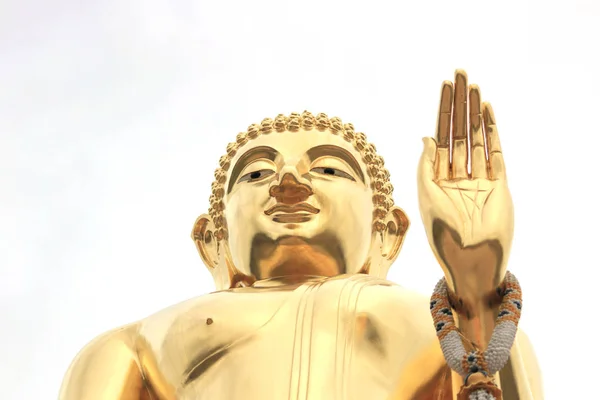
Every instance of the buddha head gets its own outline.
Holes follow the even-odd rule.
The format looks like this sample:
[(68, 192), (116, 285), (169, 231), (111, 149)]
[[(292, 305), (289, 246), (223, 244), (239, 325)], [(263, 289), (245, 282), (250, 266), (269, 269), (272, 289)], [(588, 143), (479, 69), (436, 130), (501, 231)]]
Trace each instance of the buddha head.
[(227, 146), (227, 152), (220, 160), (212, 187), (209, 212), (197, 218), (193, 228), (192, 238), (204, 263), (212, 273), (218, 289), (250, 285), (259, 279), (282, 278), (300, 281), (306, 277), (364, 273), (384, 277), (400, 251), (409, 223), (405, 213), (393, 203), (389, 173), (373, 145), (368, 143), (363, 133), (355, 132), (352, 124), (343, 124), (339, 118), (329, 118), (324, 114), (305, 113), (264, 119), (261, 123), (252, 125)]

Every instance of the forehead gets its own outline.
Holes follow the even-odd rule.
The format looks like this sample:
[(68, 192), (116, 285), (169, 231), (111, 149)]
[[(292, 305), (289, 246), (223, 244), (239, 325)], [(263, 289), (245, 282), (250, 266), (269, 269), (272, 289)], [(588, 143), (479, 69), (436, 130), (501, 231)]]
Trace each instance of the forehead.
[(247, 153), (255, 148), (268, 146), (274, 149), (284, 160), (300, 158), (307, 154), (312, 149), (316, 147), (326, 145), (343, 149), (353, 157), (354, 157), (366, 176), (366, 168), (361, 155), (350, 142), (346, 141), (342, 136), (332, 133), (328, 130), (320, 131), (315, 129), (311, 131), (301, 130), (294, 132), (272, 132), (268, 134), (263, 134), (254, 139), (250, 140), (243, 146), (238, 151), (232, 161), (233, 166)]

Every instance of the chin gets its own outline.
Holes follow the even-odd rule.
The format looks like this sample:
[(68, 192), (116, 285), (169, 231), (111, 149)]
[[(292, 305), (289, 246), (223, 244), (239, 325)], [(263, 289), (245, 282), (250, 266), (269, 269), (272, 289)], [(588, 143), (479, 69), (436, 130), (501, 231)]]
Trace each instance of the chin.
[(317, 226), (316, 224), (306, 223), (289, 223), (287, 224), (279, 224), (271, 229), (268, 234), (271, 238), (275, 240), (284, 239), (290, 237), (295, 237), (301, 239), (305, 239), (309, 240), (314, 238), (318, 236), (322, 233), (322, 227)]
[(294, 236), (306, 238), (313, 238), (323, 232), (322, 221), (316, 216), (311, 216), (307, 218), (289, 219), (277, 220), (276, 218), (270, 219), (262, 226), (264, 234), (274, 240), (275, 240), (284, 236)]

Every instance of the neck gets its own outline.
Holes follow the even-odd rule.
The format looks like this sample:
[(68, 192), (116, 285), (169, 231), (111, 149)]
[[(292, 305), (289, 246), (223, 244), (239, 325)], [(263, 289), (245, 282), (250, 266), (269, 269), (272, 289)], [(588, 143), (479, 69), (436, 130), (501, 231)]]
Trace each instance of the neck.
[(251, 247), (251, 254), (249, 266), (250, 273), (259, 280), (284, 276), (334, 276), (346, 272), (346, 264), (338, 246), (324, 245), (338, 242), (332, 240), (318, 239), (309, 239), (297, 237), (283, 237), (276, 240), (271, 240), (263, 236), (256, 237)]

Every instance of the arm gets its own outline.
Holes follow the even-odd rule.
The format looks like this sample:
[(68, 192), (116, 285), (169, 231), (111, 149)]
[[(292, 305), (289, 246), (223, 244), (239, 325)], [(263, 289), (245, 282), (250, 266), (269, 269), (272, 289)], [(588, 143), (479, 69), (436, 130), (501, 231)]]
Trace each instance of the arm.
[(542, 377), (537, 358), (532, 345), (527, 336), (523, 331), (519, 330), (515, 342), (511, 356), (512, 359), (519, 358), (519, 365), (522, 366), (520, 376), (526, 377), (533, 400), (541, 400), (544, 398)]
[(78, 354), (66, 373), (59, 396), (59, 400), (148, 400), (152, 398), (147, 389), (141, 371), (135, 347), (135, 342), (137, 334), (137, 325), (131, 325), (103, 334), (91, 342)]
[[(419, 168), (419, 199), (421, 214), (431, 248), (444, 272), (459, 329), (464, 337), (482, 351), (487, 347), (495, 325), (500, 298), (495, 292), (504, 279), (514, 230), (512, 198), (508, 189), (505, 167), (493, 111), (489, 103), (481, 103), (479, 88), (475, 85), (468, 85), (465, 71), (456, 71), (455, 83), (443, 82), (436, 138), (425, 138), (425, 147)], [(533, 399), (532, 394), (541, 392), (529, 382), (539, 382), (539, 373), (530, 346), (525, 350), (516, 339), (508, 362), (497, 380), (507, 399)], [(461, 387), (462, 379), (454, 373), (453, 386), (456, 391)]]

